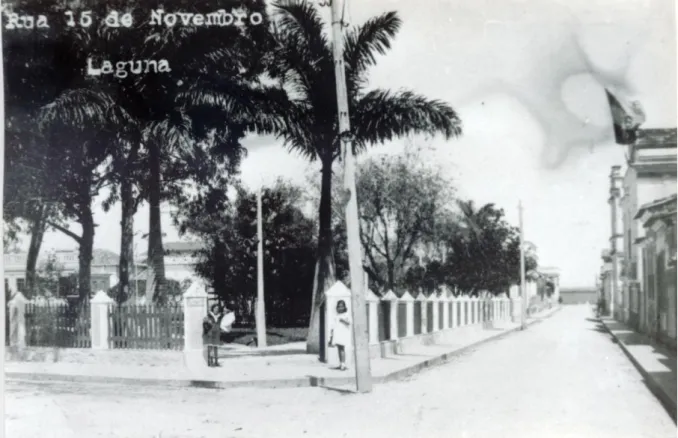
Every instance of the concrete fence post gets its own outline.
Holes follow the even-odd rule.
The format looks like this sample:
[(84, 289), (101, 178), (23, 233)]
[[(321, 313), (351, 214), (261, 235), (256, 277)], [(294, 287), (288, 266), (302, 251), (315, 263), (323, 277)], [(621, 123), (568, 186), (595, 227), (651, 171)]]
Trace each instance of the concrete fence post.
[(12, 352), (21, 354), (26, 346), (26, 334), (25, 311), (27, 300), (21, 292), (16, 292), (12, 298), (8, 303), (9, 311), (10, 327), (10, 348)]
[(512, 298), (511, 301), (511, 319), (513, 323), (521, 323), (522, 311), (522, 303), (520, 298), (519, 297), (517, 298)]
[(477, 321), (477, 317), (476, 315), (477, 309), (477, 305), (478, 301), (476, 297), (472, 297), (470, 300), (470, 325), (474, 325)]
[(402, 298), (401, 296), (401, 301), (404, 301), (406, 304), (406, 337), (414, 336), (414, 303), (415, 299), (409, 292), (405, 292)]
[(510, 301), (507, 295), (505, 293), (502, 299), (503, 307), (503, 320), (506, 321), (510, 321), (511, 319), (511, 314)]
[(439, 300), (443, 303), (443, 313), (441, 316), (443, 320), (442, 328), (445, 330), (450, 328), (450, 298), (446, 289), (445, 289)]
[(207, 366), (206, 350), (203, 341), (203, 332), (202, 323), (208, 312), (207, 305), (208, 296), (205, 284), (201, 281), (194, 281), (183, 295), (184, 319), (184, 359), (186, 366), (190, 369), (202, 368)]
[(424, 334), (428, 332), (427, 328), (428, 310), (427, 299), (424, 294), (420, 292), (420, 294), (414, 299), (421, 302), (420, 312), (421, 320), (421, 334)]
[(432, 303), (431, 307), (432, 309), (432, 332), (435, 332), (439, 331), (439, 303), (440, 301), (436, 291), (429, 296), (428, 301)]
[(90, 301), (91, 323), (91, 348), (94, 350), (104, 350), (109, 349), (109, 340), (110, 336), (109, 329), (109, 311), (114, 302), (103, 290), (99, 290)]
[(456, 328), (459, 326), (458, 313), (459, 300), (454, 295), (451, 299), (451, 305), (452, 319), (451, 328)]
[(366, 297), (366, 301), (368, 309), (368, 322), (369, 344), (379, 344), (379, 327), (378, 314), (379, 298), (374, 292), (367, 288)]
[(389, 310), (389, 340), (398, 340), (398, 307), (397, 309), (398, 298), (392, 290), (389, 290), (382, 298), (383, 301), (388, 302)]

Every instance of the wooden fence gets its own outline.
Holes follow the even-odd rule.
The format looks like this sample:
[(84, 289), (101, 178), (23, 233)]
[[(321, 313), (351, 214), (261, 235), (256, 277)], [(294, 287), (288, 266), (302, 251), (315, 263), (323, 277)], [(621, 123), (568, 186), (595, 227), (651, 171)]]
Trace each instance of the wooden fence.
[(27, 303), (25, 310), (26, 338), (26, 346), (73, 348), (91, 348), (90, 328), (91, 324), (89, 304), (41, 304)]
[(179, 304), (169, 304), (165, 306), (143, 305), (132, 305), (112, 306), (109, 310), (108, 316), (109, 332), (109, 347), (115, 349), (144, 349), (179, 350), (183, 348), (184, 332), (184, 319), (183, 306)]

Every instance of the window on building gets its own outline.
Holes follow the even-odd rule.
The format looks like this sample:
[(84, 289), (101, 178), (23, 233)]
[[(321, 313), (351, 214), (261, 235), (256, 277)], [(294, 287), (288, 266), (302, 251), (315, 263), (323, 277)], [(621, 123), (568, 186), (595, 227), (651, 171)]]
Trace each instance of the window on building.
[(26, 293), (26, 284), (25, 279), (20, 279), (17, 279), (17, 288), (18, 292)]

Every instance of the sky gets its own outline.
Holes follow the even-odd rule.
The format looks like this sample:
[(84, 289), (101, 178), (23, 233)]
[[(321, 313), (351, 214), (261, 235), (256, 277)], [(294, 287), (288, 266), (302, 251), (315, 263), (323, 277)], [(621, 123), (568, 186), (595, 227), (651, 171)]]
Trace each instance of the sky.
[[(367, 2), (354, 0), (347, 2), (347, 18), (353, 26), (387, 11), (397, 11), (404, 23), (390, 50), (370, 71), (370, 88), (407, 89), (452, 104), (463, 121), (463, 136), (454, 140), (416, 138), (416, 142), (430, 147), (427, 157), (436, 162), (455, 182), (458, 196), (480, 205), (491, 202), (505, 209), (508, 221), (518, 224), (518, 201), (523, 203), (525, 238), (537, 246), (540, 265), (556, 267), (561, 271), (561, 287), (592, 287), (602, 265), (600, 255), (609, 240), (608, 176), (611, 166), (624, 164), (624, 148), (613, 143), (610, 113), (603, 86), (640, 101), (648, 117), (644, 127), (676, 127), (676, 46), (674, 1), (668, 0), (426, 0), (371, 0)], [(280, 176), (303, 185), (309, 173), (320, 169), (287, 151), (274, 138), (250, 137), (244, 141), (249, 153), (242, 165), (242, 180), (249, 186), (270, 183)], [(95, 247), (120, 252), (120, 205), (105, 213), (97, 211)], [(58, 232), (47, 233), (43, 249), (76, 249), (76, 242)], [(143, 204), (135, 218), (135, 230), (140, 234), (148, 232), (148, 206)], [(170, 206), (164, 208), (163, 225), (166, 241), (180, 240), (176, 230), (171, 227)], [(360, 159), (379, 153), (397, 153), (403, 149), (403, 140), (374, 148)], [(138, 239), (137, 253), (145, 252), (147, 243)], [(322, 13), (329, 18), (329, 7)]]

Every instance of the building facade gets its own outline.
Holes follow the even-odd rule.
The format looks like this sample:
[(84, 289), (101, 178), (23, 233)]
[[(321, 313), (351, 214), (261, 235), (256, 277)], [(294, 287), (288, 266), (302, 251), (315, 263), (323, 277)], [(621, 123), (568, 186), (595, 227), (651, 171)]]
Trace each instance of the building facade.
[[(626, 323), (635, 329), (656, 337), (675, 348), (676, 330), (675, 234), (676, 160), (676, 129), (641, 129), (636, 123), (625, 127), (619, 122), (615, 121), (615, 136), (617, 143), (625, 147), (627, 163), (622, 176), (620, 165), (612, 167), (608, 202), (610, 206), (610, 249), (603, 254), (603, 267), (601, 271), (601, 294), (609, 302), (607, 310), (618, 320)], [(621, 113), (615, 120), (621, 120), (625, 117)]]
[(601, 267), (600, 278), (600, 299), (602, 299), (604, 305), (602, 310), (605, 315), (611, 315), (613, 308), (612, 304), (613, 300), (613, 285), (615, 282), (613, 275), (612, 262), (612, 258), (610, 254), (610, 249), (602, 250), (601, 258), (603, 263)]
[[(91, 291), (107, 290), (114, 286), (118, 283), (118, 270), (119, 256), (111, 251), (97, 249), (93, 250), (93, 258), (91, 268)], [(4, 254), (4, 278), (7, 289), (14, 293), (18, 291), (26, 294), (26, 274), (27, 252)], [(65, 280), (70, 276), (79, 272), (78, 250), (58, 250), (51, 253), (44, 253), (39, 257), (37, 266), (38, 270), (53, 256), (60, 272), (60, 276)], [(63, 291), (68, 288), (67, 281), (59, 281), (62, 291), (49, 291), (56, 296), (61, 296)]]
[(655, 336), (664, 343), (672, 347), (676, 348), (676, 224), (676, 194), (641, 206), (634, 219), (642, 225), (642, 233), (635, 242), (641, 255), (640, 259), (642, 266), (637, 276), (639, 287), (633, 288), (633, 293), (637, 295), (638, 311), (638, 318), (632, 322), (642, 331)]

